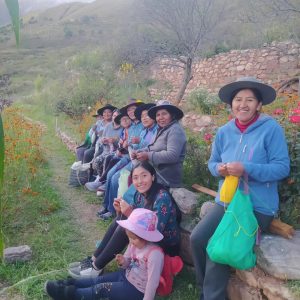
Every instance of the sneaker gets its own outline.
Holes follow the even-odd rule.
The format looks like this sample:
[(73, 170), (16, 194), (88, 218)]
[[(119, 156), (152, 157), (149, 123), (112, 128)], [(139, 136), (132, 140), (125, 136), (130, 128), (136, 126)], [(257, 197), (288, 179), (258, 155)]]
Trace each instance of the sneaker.
[(101, 191), (97, 190), (96, 194), (98, 197), (102, 197), (104, 195), (104, 191)]
[(105, 213), (98, 216), (98, 218), (102, 219), (103, 220), (109, 220), (115, 216), (110, 212), (109, 211)]
[(103, 209), (99, 209), (101, 210), (97, 212), (96, 215), (99, 217), (104, 214), (108, 212), (109, 211), (105, 208), (101, 208)]
[(61, 281), (46, 281), (45, 286), (44, 284), (44, 289), (47, 295), (56, 300), (63, 300), (72, 299), (74, 298), (75, 286), (68, 286), (61, 283)]
[(89, 191), (96, 192), (101, 185), (102, 187), (102, 182), (100, 182), (98, 178), (96, 180), (92, 182), (88, 182), (85, 184), (85, 188), (89, 190)]
[(91, 256), (88, 256), (88, 257), (79, 262), (74, 262), (69, 264), (69, 269), (79, 267), (83, 268), (84, 266), (88, 265), (90, 267), (92, 263), (92, 259)]
[(94, 278), (102, 274), (103, 270), (104, 269), (97, 270), (93, 267), (88, 268), (83, 270), (74, 269), (70, 269), (68, 272), (71, 277), (75, 279), (92, 278)]

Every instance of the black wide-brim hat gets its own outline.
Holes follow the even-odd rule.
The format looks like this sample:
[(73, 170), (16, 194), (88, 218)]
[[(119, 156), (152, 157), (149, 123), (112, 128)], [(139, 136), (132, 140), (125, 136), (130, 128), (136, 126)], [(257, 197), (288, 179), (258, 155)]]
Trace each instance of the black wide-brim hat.
[(106, 105), (97, 110), (97, 115), (93, 115), (93, 117), (102, 116), (103, 116), (103, 114), (104, 110), (108, 109), (112, 111), (112, 112), (116, 109), (118, 108), (109, 104)]
[(152, 103), (146, 103), (148, 104), (143, 104), (138, 106), (136, 109), (134, 113), (136, 118), (140, 121), (141, 121), (141, 116), (142, 112), (146, 110), (149, 111), (150, 108), (151, 110), (151, 108), (156, 106), (156, 104)]
[(122, 113), (122, 112), (117, 116), (116, 117), (114, 120), (115, 123), (119, 125), (120, 125), (121, 119), (121, 118), (125, 116), (129, 117), (127, 113)]
[(141, 100), (135, 99), (131, 98), (133, 99), (130, 99), (128, 104), (120, 109), (121, 113), (127, 113), (127, 109), (132, 106), (136, 106), (137, 107), (145, 103)]
[(266, 105), (271, 103), (272, 102), (276, 99), (276, 92), (274, 88), (268, 85), (261, 82), (261, 81), (254, 77), (243, 77), (238, 79), (234, 82), (228, 84), (222, 87), (219, 91), (219, 98), (224, 102), (230, 105), (231, 105), (232, 101), (232, 98), (236, 92), (242, 89), (254, 89), (258, 91), (261, 95), (262, 97), (262, 105)]
[(180, 120), (184, 115), (183, 111), (177, 107), (171, 104), (169, 101), (165, 100), (159, 100), (156, 105), (156, 106), (151, 108), (148, 112), (149, 117), (155, 120), (156, 120), (156, 114), (158, 110), (165, 109), (172, 115), (174, 116), (176, 120)]

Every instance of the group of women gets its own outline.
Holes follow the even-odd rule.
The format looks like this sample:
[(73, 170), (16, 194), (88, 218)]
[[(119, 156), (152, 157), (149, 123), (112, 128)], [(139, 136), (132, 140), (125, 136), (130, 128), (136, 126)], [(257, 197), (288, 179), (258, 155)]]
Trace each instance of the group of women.
[[(287, 146), (283, 130), (273, 118), (261, 113), (262, 106), (273, 102), (277, 95), (273, 88), (252, 77), (244, 77), (222, 87), (219, 92), (220, 99), (230, 106), (234, 118), (219, 129), (215, 137), (208, 166), (212, 175), (220, 178), (216, 204), (193, 230), (190, 241), (196, 274), (200, 289), (200, 299), (209, 300), (222, 300), (227, 298), (226, 289), (230, 273), (230, 266), (213, 262), (207, 254), (206, 248), (209, 240), (223, 217), (227, 205), (220, 198), (220, 190), (226, 176), (232, 175), (239, 178), (239, 184), (238, 188), (243, 189), (247, 185), (253, 208), (256, 217), (261, 231), (267, 231), (272, 220), (277, 213), (279, 207), (278, 182), (289, 175), (289, 160)], [(179, 187), (181, 183), (182, 168), (185, 152), (186, 137), (184, 131), (178, 121), (183, 117), (182, 110), (162, 100), (149, 109), (140, 110), (139, 115), (155, 120), (158, 127), (155, 138), (144, 148), (133, 149), (131, 158), (138, 161), (131, 165), (131, 178), (134, 190), (131, 201), (126, 201), (120, 197), (114, 198), (113, 205), (117, 218), (112, 222), (101, 243), (91, 258), (70, 266), (70, 274), (79, 281), (83, 279), (99, 275), (106, 264), (114, 258), (114, 254), (121, 252), (130, 241), (123, 228), (118, 225), (118, 220), (129, 218), (133, 211), (137, 208), (146, 208), (156, 212), (158, 220), (157, 229), (163, 234), (163, 239), (157, 243), (166, 253), (172, 256), (179, 254), (180, 238), (178, 208), (174, 200), (168, 191), (170, 187)], [(83, 299), (102, 299), (100, 294), (94, 293), (92, 297)], [(127, 299), (125, 295), (108, 297), (108, 299)]]

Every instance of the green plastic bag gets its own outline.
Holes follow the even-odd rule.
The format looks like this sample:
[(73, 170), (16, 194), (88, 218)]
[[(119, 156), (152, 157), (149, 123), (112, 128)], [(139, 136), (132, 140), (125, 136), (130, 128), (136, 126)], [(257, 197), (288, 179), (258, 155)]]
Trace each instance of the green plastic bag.
[(249, 194), (245, 194), (238, 188), (222, 219), (210, 240), (207, 247), (207, 253), (210, 259), (215, 262), (228, 265), (237, 269), (241, 269), (242, 270), (254, 267), (256, 262), (256, 256), (254, 252), (255, 237), (258, 229), (258, 224), (255, 216), (253, 212), (253, 208)]

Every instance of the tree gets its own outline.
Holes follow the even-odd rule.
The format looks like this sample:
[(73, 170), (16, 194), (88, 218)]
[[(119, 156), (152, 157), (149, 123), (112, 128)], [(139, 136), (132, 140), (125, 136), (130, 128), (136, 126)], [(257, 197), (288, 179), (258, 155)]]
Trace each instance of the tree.
[(188, 84), (193, 77), (192, 71), (192, 67), (195, 57), (200, 55), (205, 41), (209, 39), (211, 33), (216, 29), (222, 19), (222, 15), (227, 1), (217, 0), (142, 0), (142, 9), (140, 14), (143, 18), (144, 23), (147, 24), (152, 31), (153, 36), (158, 39), (153, 39), (152, 50), (161, 55), (165, 55), (175, 58), (175, 63), (184, 69), (184, 73), (179, 91), (176, 97), (176, 104), (179, 104), (182, 99)]
[(254, 24), (257, 24), (258, 27), (266, 32), (270, 29), (271, 35), (274, 30), (275, 40), (281, 39), (291, 39), (300, 40), (300, 0), (251, 0), (247, 2), (246, 7), (242, 16), (242, 21)]
[(257, 4), (261, 4), (267, 8), (276, 16), (284, 14), (289, 16), (290, 17), (299, 17), (300, 11), (300, 4), (299, 0), (259, 0)]

